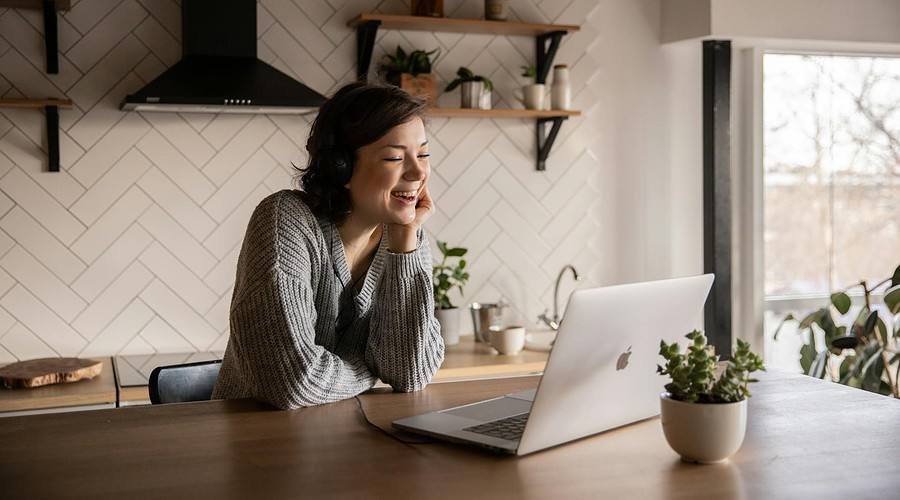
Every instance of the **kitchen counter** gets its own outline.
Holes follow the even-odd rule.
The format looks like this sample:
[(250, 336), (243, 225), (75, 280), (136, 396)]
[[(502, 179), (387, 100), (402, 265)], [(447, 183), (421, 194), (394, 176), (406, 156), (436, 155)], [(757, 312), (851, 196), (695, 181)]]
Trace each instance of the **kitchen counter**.
[[(149, 404), (148, 378), (155, 367), (216, 359), (221, 359), (223, 353), (219, 351), (207, 352), (142, 355), (128, 355), (103, 358), (104, 366), (100, 375), (89, 381), (53, 385), (35, 389), (0, 389), (0, 416), (12, 416), (27, 413), (40, 413), (54, 411), (69, 411)], [(460, 344), (446, 348), (444, 362), (433, 378), (433, 383), (490, 378), (535, 375), (543, 372), (549, 353), (536, 351), (524, 350), (515, 355), (500, 355), (487, 344), (475, 342), (472, 335), (460, 337)], [(387, 387), (380, 381), (375, 387)]]
[(92, 357), (103, 362), (103, 366), (100, 374), (91, 379), (71, 383), (47, 385), (35, 388), (28, 388), (8, 389), (0, 387), (0, 416), (10, 416), (34, 413), (46, 413), (62, 411), (72, 411), (90, 409), (115, 408), (117, 403), (116, 382), (111, 357)]

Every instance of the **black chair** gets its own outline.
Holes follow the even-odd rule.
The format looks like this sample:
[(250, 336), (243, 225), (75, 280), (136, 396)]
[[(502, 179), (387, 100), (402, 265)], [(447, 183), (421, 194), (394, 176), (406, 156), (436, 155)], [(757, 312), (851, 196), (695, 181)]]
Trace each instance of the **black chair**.
[(149, 389), (150, 399), (152, 404), (185, 402), (210, 400), (213, 389), (216, 382), (221, 364), (221, 360), (215, 360), (176, 365), (154, 367), (149, 380)]

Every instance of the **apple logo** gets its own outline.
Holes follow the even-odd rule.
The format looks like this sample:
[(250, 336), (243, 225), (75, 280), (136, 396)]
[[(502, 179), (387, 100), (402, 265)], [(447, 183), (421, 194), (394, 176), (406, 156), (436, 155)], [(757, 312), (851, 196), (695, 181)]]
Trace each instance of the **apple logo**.
[(626, 351), (621, 354), (618, 358), (616, 365), (616, 370), (618, 371), (623, 370), (627, 367), (631, 353), (631, 346), (629, 346)]

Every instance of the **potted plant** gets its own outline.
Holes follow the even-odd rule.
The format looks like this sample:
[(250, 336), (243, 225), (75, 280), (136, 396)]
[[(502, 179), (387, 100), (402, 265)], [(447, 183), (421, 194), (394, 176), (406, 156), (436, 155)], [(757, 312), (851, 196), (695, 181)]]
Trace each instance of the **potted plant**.
[(437, 97), (437, 77), (431, 73), (433, 60), (439, 56), (440, 50), (436, 49), (429, 51), (417, 50), (407, 53), (398, 45), (394, 55), (386, 53), (379, 67), (379, 71), (387, 82), (400, 87), (412, 95), (425, 97), (429, 102), (433, 102)]
[[(545, 84), (531, 83), (522, 87), (522, 97), (515, 96), (518, 101), (527, 109), (535, 109), (539, 110), (544, 108)], [(533, 66), (521, 66), (523, 72), (521, 76), (528, 78), (535, 78), (537, 69)]]
[(450, 302), (449, 293), (453, 287), (457, 287), (462, 295), (463, 288), (469, 277), (469, 273), (465, 271), (466, 261), (462, 258), (467, 252), (467, 248), (449, 248), (445, 242), (438, 240), (437, 245), (442, 254), (441, 263), (433, 267), (433, 289), (435, 305), (435, 315), (441, 326), (441, 331), (445, 345), (454, 345), (459, 343), (459, 309)]
[(446, 86), (445, 91), (450, 92), (454, 90), (457, 86), (461, 86), (461, 107), (472, 109), (491, 109), (491, 92), (493, 88), (493, 82), (488, 78), (480, 75), (476, 75), (469, 69), (465, 67), (460, 67), (457, 72), (457, 78), (452, 81)]
[[(900, 280), (900, 265), (891, 276), (873, 285), (863, 280), (845, 289), (832, 293), (828, 304), (808, 314), (799, 321), (798, 333), (809, 332), (799, 350), (801, 367), (807, 375), (882, 394), (900, 398), (900, 354), (895, 347), (900, 336)], [(847, 293), (857, 288), (863, 291), (864, 305), (848, 325), (839, 325), (840, 318), (851, 310), (851, 299)], [(872, 292), (886, 285), (882, 300), (886, 310), (880, 313), (892, 319), (892, 327), (888, 327), (878, 311), (873, 305)], [(779, 332), (786, 322), (796, 321), (794, 314), (788, 314), (775, 331), (773, 339), (778, 340)], [(817, 343), (817, 336), (822, 342)]]
[(743, 441), (746, 428), (748, 388), (748, 384), (757, 380), (748, 377), (753, 371), (764, 370), (762, 358), (750, 351), (749, 344), (739, 339), (731, 361), (727, 363), (720, 376), (716, 377), (718, 357), (711, 353), (702, 332), (696, 330), (685, 336), (692, 341), (685, 353), (681, 353), (677, 343), (668, 344), (660, 342), (660, 354), (666, 361), (665, 367), (657, 366), (657, 373), (670, 376), (671, 382), (665, 385), (666, 392), (661, 394), (661, 420), (665, 436), (669, 444), (686, 462), (713, 463), (725, 460), (739, 449)]

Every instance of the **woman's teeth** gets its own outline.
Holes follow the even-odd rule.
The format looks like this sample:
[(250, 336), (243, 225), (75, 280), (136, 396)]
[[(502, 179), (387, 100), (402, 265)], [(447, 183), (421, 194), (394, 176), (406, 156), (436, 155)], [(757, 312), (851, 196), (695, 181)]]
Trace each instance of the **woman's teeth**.
[(391, 192), (391, 196), (402, 199), (407, 201), (411, 201), (415, 199), (418, 191), (395, 191)]

